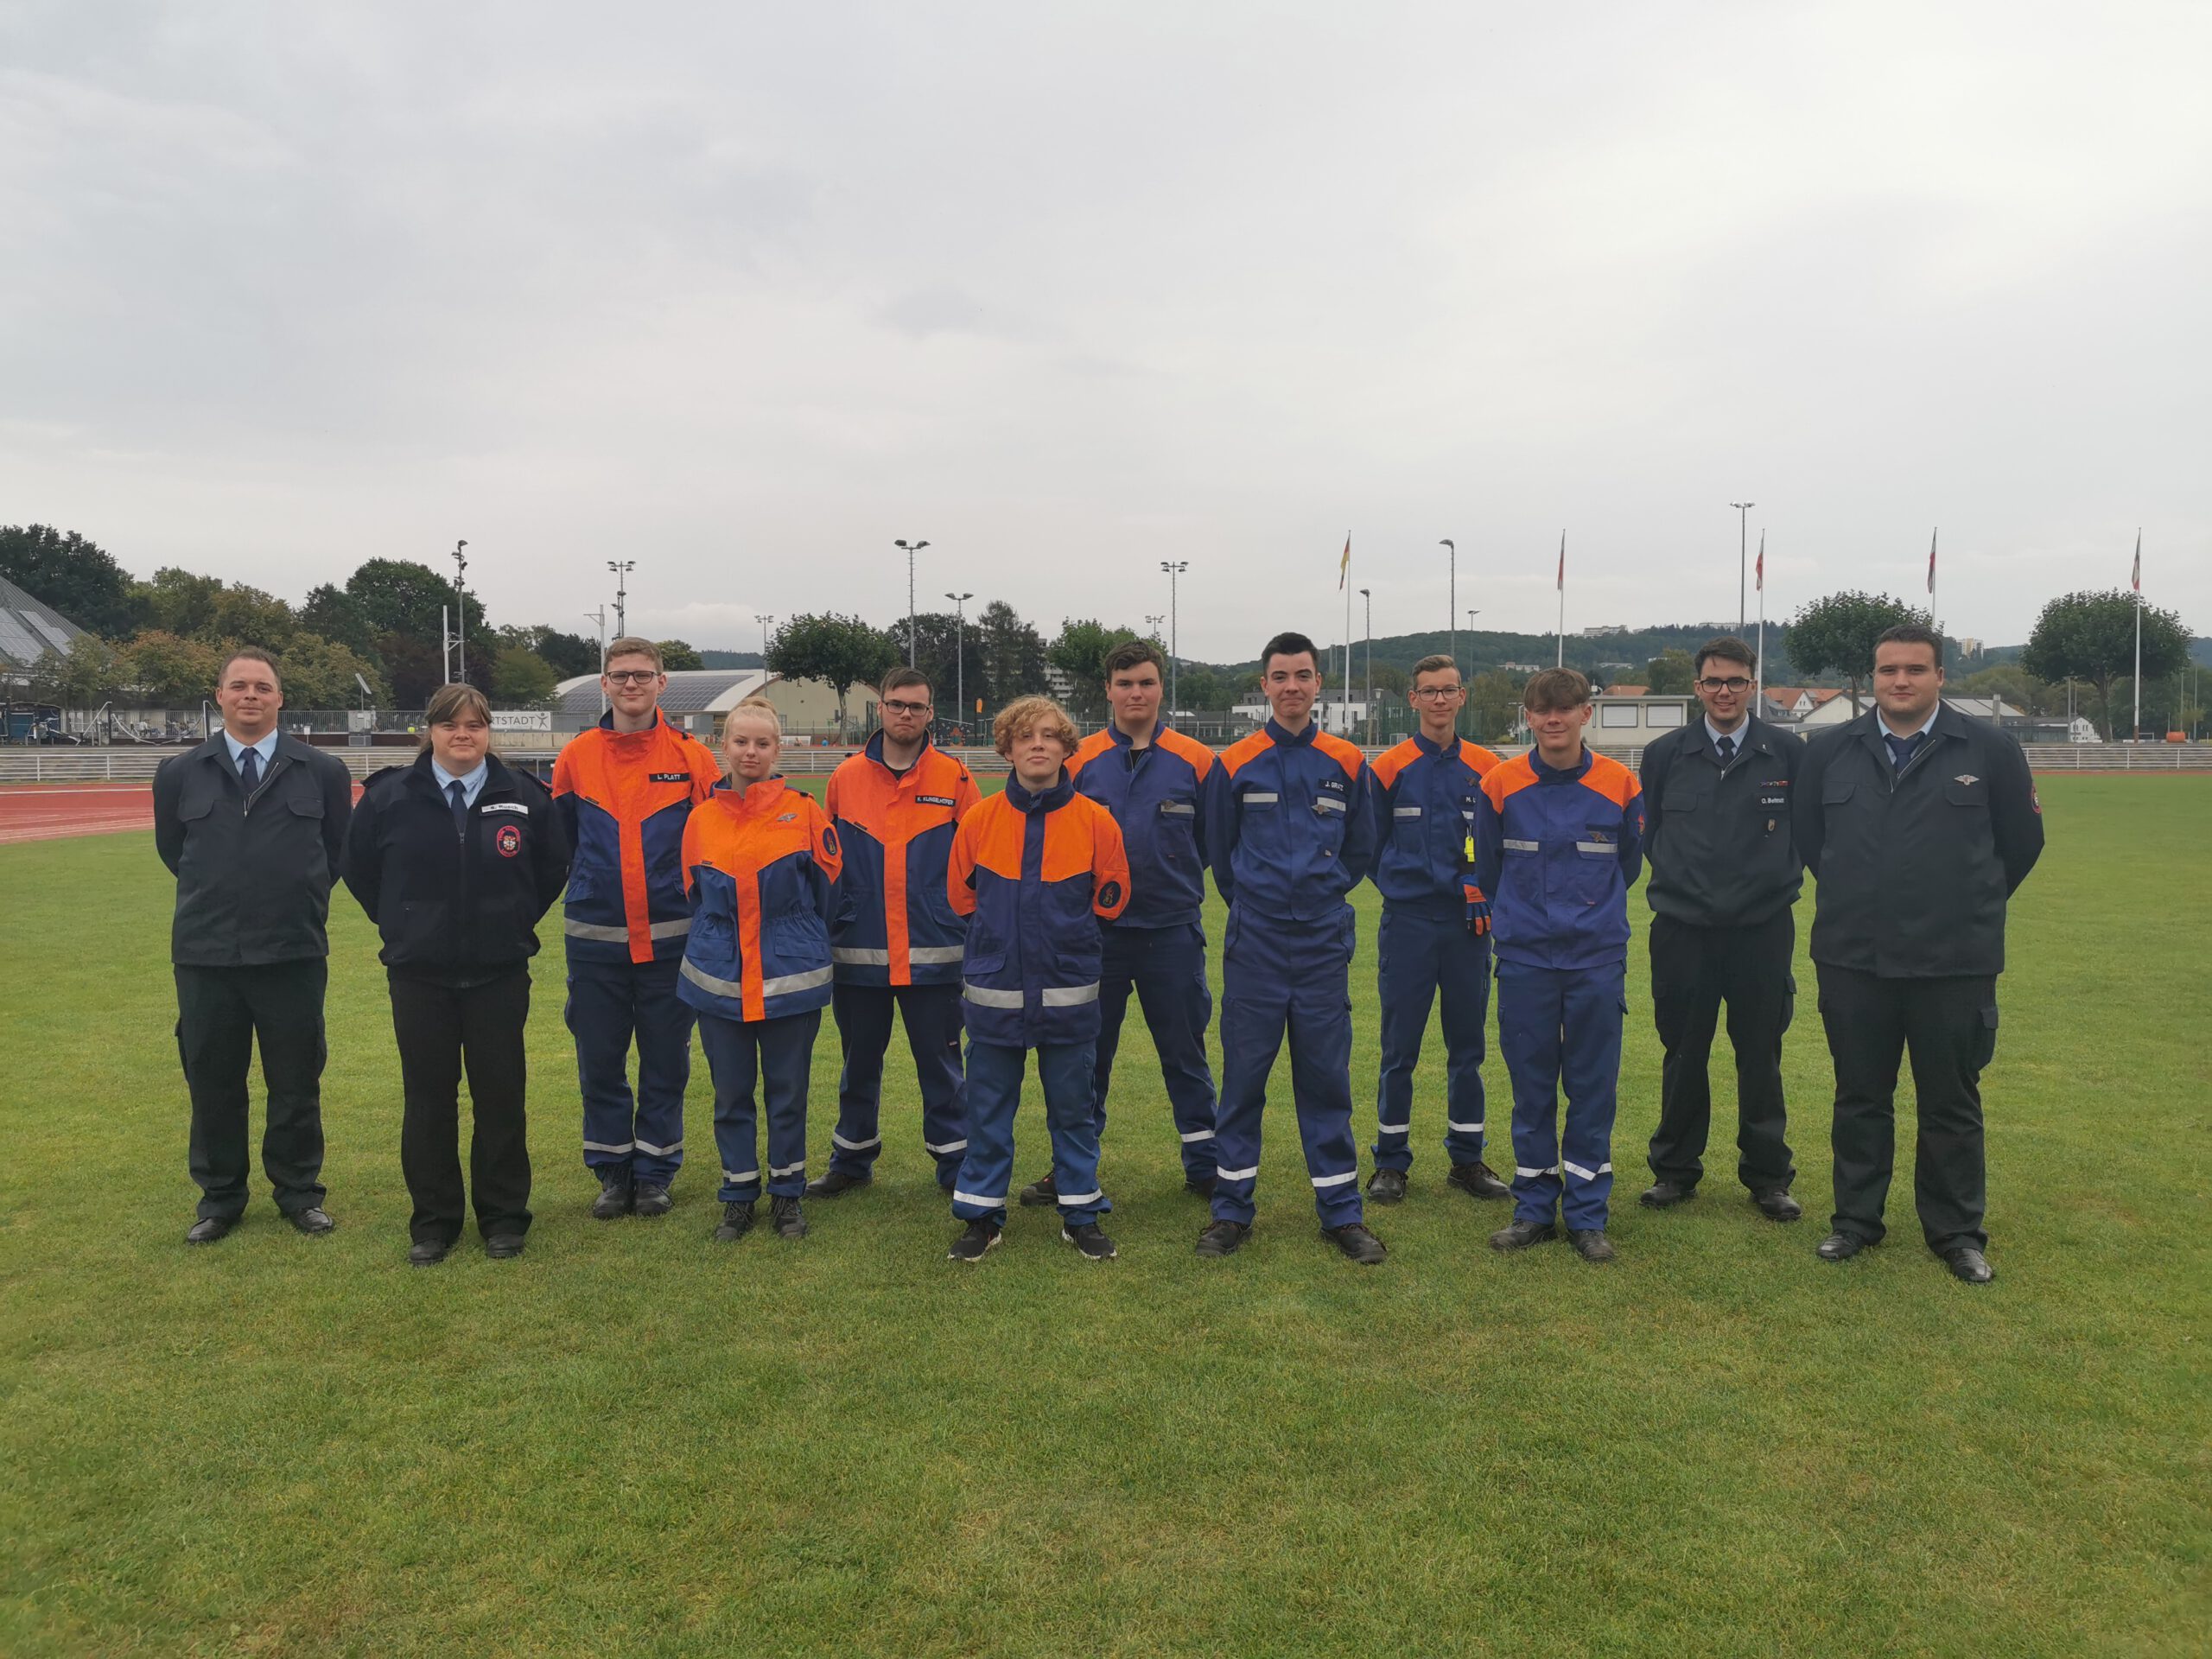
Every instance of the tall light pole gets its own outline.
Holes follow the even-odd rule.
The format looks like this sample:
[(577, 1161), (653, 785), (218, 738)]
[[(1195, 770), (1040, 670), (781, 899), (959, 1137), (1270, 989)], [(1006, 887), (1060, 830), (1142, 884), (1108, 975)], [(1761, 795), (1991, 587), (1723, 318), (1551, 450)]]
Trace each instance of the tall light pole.
[(1364, 694), (1370, 742), (1375, 741), (1372, 677), (1372, 633), (1371, 589), (1363, 587), (1359, 592), (1364, 602), (1365, 630), (1365, 655)]
[(1746, 618), (1745, 582), (1747, 569), (1747, 512), (1757, 503), (1747, 500), (1728, 504), (1739, 512), (1739, 611), (1738, 637), (1741, 636)]
[(960, 717), (957, 723), (965, 728), (966, 721), (966, 706), (964, 696), (964, 601), (974, 595), (971, 591), (956, 594), (948, 592), (945, 596), (956, 602), (956, 670), (957, 704)]
[(909, 569), (909, 625), (908, 636), (910, 668), (917, 666), (915, 624), (916, 619), (915, 594), (915, 556), (931, 544), (927, 540), (918, 539), (911, 542), (902, 538), (894, 541), (894, 546), (906, 552)]
[[(596, 623), (601, 676), (605, 670), (607, 638), (606, 628), (606, 611), (603, 604), (594, 612), (588, 612), (581, 613), (587, 619)], [(607, 712), (608, 702), (603, 682), (601, 687), (602, 715)]]
[(618, 576), (618, 592), (616, 597), (616, 633), (618, 638), (626, 635), (626, 573), (635, 567), (635, 560), (613, 561), (609, 560), (607, 567)]
[(1155, 642), (1159, 642), (1160, 626), (1167, 620), (1165, 613), (1147, 613), (1145, 618), (1147, 626), (1148, 634)]
[(467, 544), (465, 539), (458, 540), (453, 555), (457, 565), (455, 592), (457, 617), (457, 643), (459, 649), (459, 665), (457, 679), (465, 683), (467, 677), (466, 649), (465, 576), (467, 566), (464, 550)]
[(1456, 544), (1451, 538), (1443, 538), (1439, 544), (1446, 546), (1448, 552), (1448, 571), (1449, 590), (1447, 607), (1447, 654), (1452, 655), (1456, 663)]
[(763, 613), (759, 618), (762, 637), (762, 667), (765, 677), (767, 669), (766, 660), (771, 636), (771, 627), (775, 620), (773, 614)]
[(1177, 688), (1178, 637), (1178, 583), (1180, 573), (1187, 569), (1189, 563), (1185, 561), (1161, 561), (1160, 569), (1171, 577), (1171, 596), (1169, 655), (1169, 713), (1171, 719), (1179, 705)]

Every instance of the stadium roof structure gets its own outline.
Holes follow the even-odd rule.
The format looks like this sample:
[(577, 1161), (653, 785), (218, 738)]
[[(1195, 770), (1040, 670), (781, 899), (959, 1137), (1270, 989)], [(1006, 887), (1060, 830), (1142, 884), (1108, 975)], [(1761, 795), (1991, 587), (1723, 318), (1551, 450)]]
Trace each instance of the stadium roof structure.
[[(658, 704), (662, 713), (671, 715), (726, 713), (746, 697), (760, 692), (779, 677), (761, 669), (742, 670), (682, 670), (670, 671)], [(597, 718), (602, 707), (599, 676), (591, 674), (564, 680), (556, 687), (555, 709), (559, 715), (588, 722)]]
[(5, 578), (0, 578), (0, 670), (27, 672), (49, 648), (67, 652), (78, 639), (87, 637), (88, 632)]

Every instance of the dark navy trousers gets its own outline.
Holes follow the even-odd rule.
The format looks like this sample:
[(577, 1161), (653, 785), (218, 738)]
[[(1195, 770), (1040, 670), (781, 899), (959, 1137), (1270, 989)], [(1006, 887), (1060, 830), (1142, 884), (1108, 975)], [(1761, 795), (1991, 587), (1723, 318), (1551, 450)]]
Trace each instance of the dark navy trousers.
[(883, 1063), (891, 1039), (894, 1007), (903, 1022), (919, 1084), (925, 1150), (934, 1159), (939, 1186), (951, 1188), (967, 1147), (967, 1107), (961, 1048), (963, 1028), (960, 984), (873, 987), (837, 983), (833, 991), (833, 1008), (842, 1050), (838, 1122), (832, 1136), (831, 1170), (866, 1178), (880, 1152), (880, 1112)]
[(1480, 1069), (1484, 1057), (1491, 963), (1490, 940), (1467, 931), (1463, 905), (1442, 912), (1385, 905), (1378, 934), (1378, 984), (1382, 1052), (1377, 1092), (1377, 1140), (1372, 1150), (1376, 1168), (1409, 1170), (1414, 1078), (1433, 1003), (1440, 1000), (1440, 1018), (1446, 1052), (1445, 1153), (1452, 1166), (1479, 1163), (1483, 1158), (1485, 1127), (1484, 1089)]
[[(684, 1096), (690, 1075), (694, 1012), (677, 995), (680, 957), (639, 963), (583, 960), (569, 957), (565, 1020), (575, 1039), (582, 1102), (582, 1143), (585, 1164), (596, 1172), (628, 1167), (636, 1181), (664, 1185), (670, 1183), (683, 1162)], [(638, 1056), (637, 1089), (633, 1098), (628, 1075), (629, 1052), (634, 1038)]]
[[(1603, 1230), (1613, 1179), (1609, 1147), (1615, 1114), (1624, 1011), (1625, 959), (1580, 969), (1549, 969), (1501, 959), (1497, 969), (1500, 1047), (1512, 1089), (1515, 1219), (1548, 1224), (1561, 1211), (1571, 1230)], [(1563, 1079), (1567, 1103), (1562, 1132), (1556, 1094)]]
[[(1014, 1121), (1019, 1106), (1028, 1049), (971, 1040), (967, 1053), (969, 1143), (951, 1191), (953, 1214), (963, 1221), (985, 1220), (1003, 1226), (1014, 1159)], [(1090, 1090), (1095, 1058), (1091, 1042), (1038, 1046), (1033, 1051), (1044, 1098), (1059, 1214), (1067, 1227), (1094, 1221), (1111, 1206), (1099, 1188), (1097, 1142)]]
[(1356, 918), (1347, 905), (1336, 918), (1299, 922), (1232, 906), (1224, 938), (1223, 1015), (1224, 1079), (1216, 1132), (1217, 1182), (1211, 1206), (1215, 1218), (1251, 1224), (1261, 1147), (1261, 1123), (1271, 1069), (1287, 1038), (1298, 1125), (1321, 1224), (1331, 1229), (1363, 1220), (1350, 1082), (1351, 1037), (1348, 976), (1356, 941)]
[(819, 1009), (754, 1022), (703, 1014), (697, 1023), (715, 1087), (715, 1136), (721, 1166), (721, 1202), (757, 1202), (762, 1189), (756, 1088), (766, 1111), (768, 1160), (766, 1190), (773, 1197), (800, 1197), (806, 1185), (806, 1120), (811, 1058), (822, 1018)]
[(1203, 1183), (1214, 1178), (1217, 1095), (1205, 1043), (1212, 1013), (1203, 925), (1193, 923), (1162, 928), (1106, 927), (1101, 978), (1101, 1030), (1096, 1042), (1092, 1087), (1096, 1134), (1103, 1141), (1109, 1084), (1128, 1001), (1134, 988), (1159, 1058), (1179, 1141), (1186, 1179)]

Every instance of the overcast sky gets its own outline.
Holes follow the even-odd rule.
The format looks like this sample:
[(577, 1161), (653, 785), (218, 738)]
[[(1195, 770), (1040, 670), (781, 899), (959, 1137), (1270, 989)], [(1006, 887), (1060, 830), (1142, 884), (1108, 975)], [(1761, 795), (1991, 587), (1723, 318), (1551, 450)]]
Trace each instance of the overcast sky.
[(1446, 536), (1482, 626), (1550, 629), (1556, 540), (1568, 533), (1567, 627), (1735, 617), (1738, 499), (1769, 539), (1770, 615), (1846, 585), (1921, 599), (1930, 528), (1942, 527), (1940, 614), (1955, 632), (2015, 642), (2053, 593), (2125, 583), (2139, 523), (2150, 597), (2212, 632), (2212, 7), (2152, 4), (1066, 5), (135, 4), (0, 0), (0, 518), (81, 530), (141, 575), (175, 563), (298, 596), (376, 555), (435, 560), (462, 536), (493, 620), (572, 626), (612, 591), (605, 560), (632, 557), (632, 624), (709, 646), (756, 647), (761, 614), (836, 607), (888, 624), (906, 603), (898, 537), (926, 537), (918, 592), (1007, 598), (1047, 630), (1071, 613), (1135, 625), (1168, 607), (1160, 559), (1183, 559), (1181, 648), (1198, 658), (1246, 658), (1278, 626), (1342, 637), (1336, 562), (1347, 531), (1378, 634), (1445, 625)]

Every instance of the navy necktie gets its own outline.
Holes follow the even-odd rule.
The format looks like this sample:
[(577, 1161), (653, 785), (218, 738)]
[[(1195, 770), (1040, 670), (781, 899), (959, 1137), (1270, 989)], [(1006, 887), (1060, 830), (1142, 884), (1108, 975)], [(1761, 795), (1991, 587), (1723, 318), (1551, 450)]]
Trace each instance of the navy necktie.
[(1716, 747), (1724, 770), (1732, 760), (1736, 747), (1735, 741), (1732, 736), (1724, 734), (1716, 739)]
[(467, 806), (464, 785), (458, 780), (448, 784), (447, 791), (451, 802), (454, 825), (457, 838), (466, 838), (467, 819)]
[(1889, 747), (1896, 771), (1901, 772), (1908, 766), (1923, 742), (1925, 733), (1916, 733), (1905, 739), (1885, 733), (1885, 740)]
[(240, 777), (244, 791), (249, 798), (257, 787), (260, 773), (258, 749), (249, 747), (241, 751), (238, 762)]

